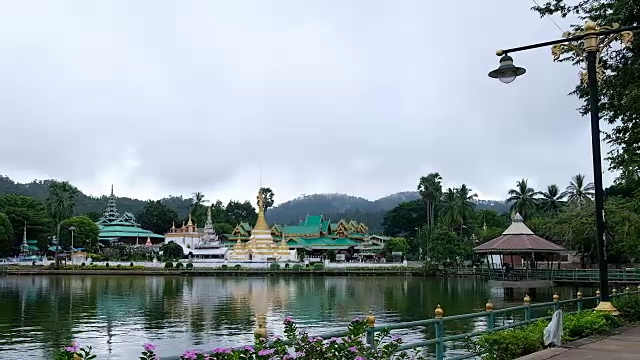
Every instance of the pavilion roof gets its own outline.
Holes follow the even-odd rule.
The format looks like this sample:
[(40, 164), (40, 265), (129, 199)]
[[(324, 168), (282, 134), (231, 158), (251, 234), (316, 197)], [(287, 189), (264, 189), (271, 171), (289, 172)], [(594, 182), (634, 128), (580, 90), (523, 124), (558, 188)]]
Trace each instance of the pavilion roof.
[(552, 242), (544, 239), (536, 235), (524, 224), (522, 216), (517, 213), (512, 217), (512, 223), (500, 236), (474, 248), (474, 252), (483, 253), (519, 253), (542, 252), (549, 253), (567, 251), (563, 247)]

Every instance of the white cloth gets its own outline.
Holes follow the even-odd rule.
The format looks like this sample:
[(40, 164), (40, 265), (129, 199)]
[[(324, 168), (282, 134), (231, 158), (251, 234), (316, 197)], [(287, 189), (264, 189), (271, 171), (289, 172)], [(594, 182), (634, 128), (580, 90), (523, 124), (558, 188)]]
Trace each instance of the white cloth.
[(557, 346), (561, 346), (561, 340), (563, 332), (562, 317), (562, 310), (558, 310), (554, 312), (551, 321), (544, 330), (543, 339), (546, 346), (552, 345)]

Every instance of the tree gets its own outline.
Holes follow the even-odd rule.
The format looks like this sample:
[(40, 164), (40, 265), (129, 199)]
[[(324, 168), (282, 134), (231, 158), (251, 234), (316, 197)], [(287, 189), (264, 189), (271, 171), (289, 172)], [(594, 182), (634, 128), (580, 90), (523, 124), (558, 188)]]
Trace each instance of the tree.
[(235, 227), (227, 223), (214, 223), (213, 226), (217, 234), (231, 234)]
[(417, 232), (416, 228), (420, 228), (425, 224), (426, 218), (426, 207), (423, 205), (422, 200), (415, 200), (413, 201), (403, 202), (391, 210), (385, 213), (382, 224), (384, 234), (391, 236), (406, 236)]
[(457, 261), (458, 258), (467, 255), (463, 253), (459, 237), (453, 232), (447, 229), (438, 226), (431, 237), (427, 248), (429, 261), (436, 264), (445, 264)]
[(13, 244), (14, 238), (14, 231), (10, 221), (8, 217), (4, 212), (0, 212), (0, 255), (6, 257)]
[(261, 187), (259, 191), (262, 194), (264, 203), (263, 202), (264, 209), (265, 215), (267, 211), (267, 210), (273, 206), (274, 202), (274, 195), (275, 195), (271, 188), (267, 187)]
[(463, 221), (460, 205), (459, 207), (458, 197), (454, 188), (448, 188), (444, 193), (439, 207), (439, 211), (442, 224), (446, 226), (448, 229), (453, 230), (454, 227), (462, 223), (462, 219)]
[(543, 197), (540, 200), (540, 207), (542, 211), (548, 214), (557, 214), (560, 209), (562, 205), (562, 200), (567, 195), (564, 193), (560, 193), (558, 186), (554, 184), (548, 186), (546, 192), (540, 192), (537, 194)]
[(215, 200), (217, 201), (210, 206), (212, 215), (212, 221), (215, 223), (226, 223), (227, 221), (225, 207), (221, 200)]
[(90, 219), (95, 222), (98, 222), (102, 216), (102, 213), (97, 211), (91, 211), (93, 212), (88, 212), (83, 215), (84, 216), (88, 217)]
[(519, 212), (521, 216), (526, 219), (532, 215), (536, 207), (536, 201), (535, 197), (536, 193), (532, 188), (528, 187), (527, 179), (523, 179), (516, 182), (516, 189), (510, 189), (508, 193), (510, 197), (507, 199), (507, 203), (511, 205), (511, 211)]
[(247, 222), (253, 225), (257, 219), (257, 214), (256, 210), (249, 201), (242, 202), (231, 200), (228, 204), (225, 209), (227, 219), (229, 224), (236, 225), (242, 222)]
[(29, 238), (38, 240), (39, 245), (44, 244), (41, 248), (46, 248), (47, 243), (47, 238), (53, 231), (54, 227), (54, 223), (47, 213), (45, 205), (38, 199), (26, 196), (10, 195), (0, 195), (0, 211), (6, 214), (11, 224), (14, 231), (14, 235), (11, 248), (18, 251), (22, 238), (23, 228), (26, 221)]
[[(600, 105), (600, 117), (614, 128), (604, 137), (613, 149), (609, 152), (610, 170), (621, 172), (620, 181), (637, 179), (640, 174), (640, 149), (637, 145), (640, 141), (640, 102), (637, 97), (640, 92), (640, 36), (636, 36), (632, 46), (625, 48), (616, 47), (603, 52), (601, 64), (606, 71), (602, 72), (603, 80), (599, 85)], [(588, 18), (602, 25), (611, 25), (618, 22), (622, 27), (640, 24), (640, 2), (636, 0), (584, 0), (578, 1), (550, 0), (539, 6), (532, 7), (541, 17), (559, 15), (564, 18), (569, 15), (582, 20)], [(585, 102), (579, 111), (584, 115), (590, 112), (588, 88), (578, 83), (572, 93)], [(560, 61), (570, 61), (579, 66), (583, 66), (584, 60), (580, 53), (568, 51)], [(574, 29), (582, 25), (573, 25)]]
[(142, 228), (157, 234), (165, 234), (172, 226), (180, 221), (178, 214), (175, 211), (164, 205), (159, 201), (148, 200), (141, 210), (136, 214), (136, 218)]
[(470, 188), (465, 184), (463, 184), (455, 191), (461, 219), (460, 225), (462, 226), (463, 224), (468, 222), (475, 209), (475, 200), (477, 199), (478, 195)]
[(190, 211), (193, 218), (196, 224), (204, 224), (205, 220), (206, 212), (206, 206), (202, 205), (208, 202), (208, 200), (205, 200), (205, 195), (200, 192), (193, 192), (193, 203)]
[(432, 173), (420, 178), (417, 189), (426, 207), (426, 225), (429, 227), (433, 227), (435, 223), (437, 203), (442, 195), (442, 186), (441, 184), (442, 178), (439, 173)]
[(184, 256), (184, 252), (182, 247), (173, 241), (170, 241), (170, 242), (162, 245), (160, 249), (163, 253), (163, 258), (171, 260), (180, 259)]
[[(46, 202), (47, 209), (49, 213), (55, 221), (57, 225), (56, 238), (60, 240), (60, 225), (63, 220), (66, 219), (72, 215), (75, 204), (75, 198), (78, 190), (68, 182), (66, 181), (61, 182), (55, 181), (49, 185), (49, 196)], [(56, 246), (55, 257), (56, 264), (58, 261), (58, 246)]]
[(410, 249), (409, 243), (406, 238), (402, 237), (393, 237), (384, 243), (383, 251), (388, 257), (394, 252), (398, 252), (402, 253), (406, 258), (409, 253)]
[(594, 190), (595, 188), (593, 183), (585, 184), (585, 176), (581, 174), (576, 174), (572, 179), (566, 189), (565, 194), (568, 200), (568, 203), (576, 206), (581, 207), (584, 203), (592, 201), (594, 196)]
[(97, 246), (98, 242), (99, 228), (92, 220), (85, 216), (76, 216), (66, 219), (60, 223), (60, 240), (59, 245), (63, 248), (71, 248), (71, 232), (69, 228), (74, 227), (73, 236), (73, 244), (74, 248), (85, 248), (93, 251)]

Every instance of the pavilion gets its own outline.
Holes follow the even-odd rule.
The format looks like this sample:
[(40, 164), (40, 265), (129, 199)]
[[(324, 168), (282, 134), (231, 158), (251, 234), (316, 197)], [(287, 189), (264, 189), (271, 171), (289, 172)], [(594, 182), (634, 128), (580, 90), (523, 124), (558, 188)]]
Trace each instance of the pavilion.
[[(537, 268), (537, 260), (550, 261), (556, 255), (566, 251), (563, 247), (536, 235), (524, 224), (524, 220), (520, 214), (516, 213), (512, 218), (512, 223), (500, 236), (476, 247), (472, 250), (476, 253), (486, 255), (488, 265), (491, 270), (508, 268), (515, 269), (533, 269)], [(504, 271), (502, 278), (507, 271)]]

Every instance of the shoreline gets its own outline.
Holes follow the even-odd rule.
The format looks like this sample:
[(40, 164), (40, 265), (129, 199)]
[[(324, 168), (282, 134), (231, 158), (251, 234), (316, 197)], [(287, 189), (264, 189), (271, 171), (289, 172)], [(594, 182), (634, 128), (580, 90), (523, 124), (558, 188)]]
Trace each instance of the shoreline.
[(226, 276), (427, 276), (421, 269), (393, 270), (374, 270), (370, 269), (362, 270), (345, 269), (337, 270), (280, 270), (258, 269), (234, 270), (236, 269), (178, 270), (151, 269), (137, 270), (128, 270), (124, 269), (116, 270), (92, 270), (88, 269), (84, 270), (76, 269), (65, 270), (43, 269), (9, 269), (3, 273), (7, 275), (24, 276), (55, 275), (111, 275), (134, 276), (174, 276), (197, 277)]

